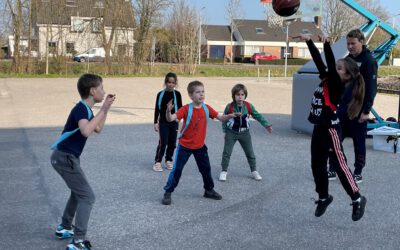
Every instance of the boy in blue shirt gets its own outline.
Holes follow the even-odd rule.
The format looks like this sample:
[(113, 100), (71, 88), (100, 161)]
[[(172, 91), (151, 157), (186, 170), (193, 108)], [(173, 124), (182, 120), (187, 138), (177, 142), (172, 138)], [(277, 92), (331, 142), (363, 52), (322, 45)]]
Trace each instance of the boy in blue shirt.
[[(61, 136), (52, 146), (53, 152), (51, 156), (51, 163), (54, 168), (63, 179), (71, 192), (62, 217), (62, 222), (56, 229), (56, 236), (61, 239), (74, 237), (67, 247), (67, 250), (90, 249), (91, 245), (89, 241), (85, 240), (88, 222), (95, 199), (93, 191), (85, 175), (80, 166), (80, 157), (87, 139), (93, 132), (100, 133), (104, 126), (108, 111), (115, 99), (115, 95), (108, 94), (99, 112), (94, 117), (91, 109), (95, 103), (101, 103), (104, 99), (105, 93), (103, 89), (102, 77), (92, 74), (84, 74), (79, 79), (77, 85), (78, 91), (82, 99), (71, 111), (68, 118)], [(75, 229), (72, 228), (72, 221), (75, 216)]]

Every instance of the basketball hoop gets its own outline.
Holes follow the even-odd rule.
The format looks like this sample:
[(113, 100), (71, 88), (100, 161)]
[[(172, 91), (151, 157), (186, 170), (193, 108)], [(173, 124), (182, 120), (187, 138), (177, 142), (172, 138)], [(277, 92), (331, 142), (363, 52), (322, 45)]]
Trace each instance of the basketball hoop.
[(260, 2), (264, 7), (264, 11), (266, 18), (268, 26), (272, 28), (278, 28), (283, 27), (283, 23), (284, 19), (280, 16), (276, 14), (272, 7), (272, 0), (260, 0)]

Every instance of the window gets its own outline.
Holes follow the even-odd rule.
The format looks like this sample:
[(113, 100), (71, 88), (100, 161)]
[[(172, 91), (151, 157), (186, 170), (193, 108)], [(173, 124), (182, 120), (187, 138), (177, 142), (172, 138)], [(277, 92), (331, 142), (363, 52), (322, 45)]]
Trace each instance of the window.
[(94, 7), (95, 8), (104, 8), (104, 4), (103, 1), (96, 1)]
[(74, 54), (76, 52), (74, 48), (74, 43), (72, 42), (67, 42), (66, 45), (66, 53)]
[(125, 44), (119, 44), (117, 47), (118, 56), (125, 56), (127, 52), (127, 45)]
[(256, 28), (256, 34), (265, 34), (265, 33), (263, 28)]
[(76, 0), (66, 0), (66, 6), (69, 7), (77, 7), (76, 2)]
[(251, 55), (250, 56), (254, 54), (255, 53), (259, 53), (262, 49), (262, 47), (258, 46), (245, 46), (245, 53), (243, 54), (247, 55)]
[(100, 18), (95, 18), (97, 19), (92, 19), (92, 31), (93, 33), (97, 33), (101, 32), (102, 25), (102, 21), (104, 21)]
[(71, 31), (76, 32), (83, 32), (84, 28), (84, 20), (82, 18), (76, 17), (71, 17)]
[(48, 49), (49, 53), (54, 54), (56, 52), (57, 46), (57, 42), (48, 42)]

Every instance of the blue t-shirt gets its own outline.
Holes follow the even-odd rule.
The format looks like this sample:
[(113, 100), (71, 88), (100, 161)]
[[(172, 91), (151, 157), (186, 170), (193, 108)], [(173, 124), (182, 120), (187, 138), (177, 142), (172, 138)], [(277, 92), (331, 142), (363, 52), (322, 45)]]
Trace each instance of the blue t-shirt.
[[(79, 158), (82, 152), (86, 142), (87, 138), (81, 134), (80, 129), (70, 136), (63, 141), (57, 145), (57, 149), (64, 152), (72, 154)], [(79, 127), (78, 122), (82, 119), (88, 119), (89, 115), (87, 109), (83, 103), (79, 102), (71, 111), (64, 127), (63, 133), (74, 130)], [(94, 117), (92, 115), (89, 121)]]

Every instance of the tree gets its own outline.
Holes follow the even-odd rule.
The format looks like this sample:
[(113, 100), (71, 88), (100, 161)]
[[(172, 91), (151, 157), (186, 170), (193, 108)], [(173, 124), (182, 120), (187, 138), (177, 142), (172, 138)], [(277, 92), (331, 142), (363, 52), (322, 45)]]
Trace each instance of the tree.
[(162, 17), (162, 10), (166, 8), (171, 3), (170, 0), (137, 0), (134, 5), (134, 9), (136, 20), (135, 39), (133, 59), (134, 63), (134, 73), (141, 73), (143, 61), (147, 59), (150, 51), (152, 38), (151, 37), (151, 31), (152, 26), (158, 17)]
[[(324, 33), (331, 37), (332, 40), (335, 41), (342, 37), (344, 37), (350, 29), (358, 28), (367, 21), (367, 20), (357, 13), (352, 9), (339, 0), (327, 0), (323, 2), (323, 14), (322, 21), (323, 19), (322, 28)], [(382, 20), (387, 20), (387, 13), (381, 5), (379, 1), (373, 0), (359, 0), (358, 3), (373, 13), (377, 16)]]
[(197, 13), (195, 9), (189, 7), (185, 0), (179, 0), (173, 7), (170, 17), (168, 21), (167, 28), (173, 36), (173, 43), (172, 45), (175, 49), (175, 59), (179, 64), (181, 72), (192, 74), (195, 72), (197, 66), (198, 56), (198, 51), (199, 47), (198, 40), (199, 39), (198, 34), (199, 25)]
[[(241, 0), (229, 0), (226, 10), (227, 12), (227, 18), (229, 22), (230, 26), (230, 45), (229, 60), (231, 65), (233, 61), (233, 34), (234, 32), (240, 25), (237, 20), (242, 19), (242, 15), (241, 14), (242, 12), (240, 6)], [(234, 21), (236, 18), (236, 22)]]
[(23, 30), (22, 29), (23, 25), (22, 8), (22, 4), (21, 0), (14, 0), (16, 1), (7, 0), (7, 5), (9, 9), (11, 17), (12, 22), (12, 26), (14, 37), (14, 54), (11, 68), (13, 72), (20, 73), (21, 71), (21, 62), (20, 43), (22, 35)]

